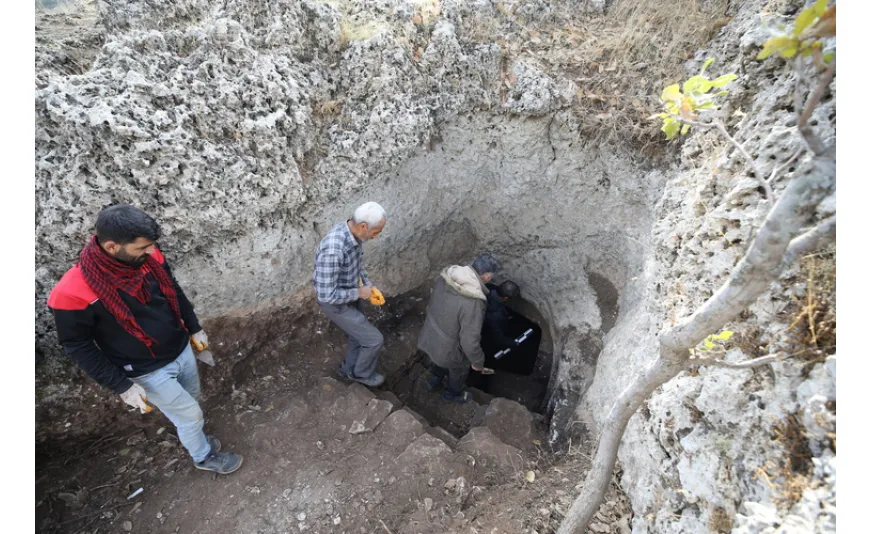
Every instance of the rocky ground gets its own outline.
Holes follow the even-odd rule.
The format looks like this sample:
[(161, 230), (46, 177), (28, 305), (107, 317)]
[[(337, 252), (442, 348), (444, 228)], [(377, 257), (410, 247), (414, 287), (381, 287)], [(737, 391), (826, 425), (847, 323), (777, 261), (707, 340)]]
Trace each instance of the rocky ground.
[[(343, 335), (333, 327), (314, 332), (315, 343), (291, 344), (274, 357), (264, 357), (230, 375), (221, 371), (228, 349), (215, 348), (218, 368), (201, 367), (207, 432), (218, 436), (225, 450), (235, 450), (246, 458), (240, 471), (224, 477), (196, 470), (178, 441), (173, 426), (158, 412), (143, 416), (114, 402), (118, 429), (38, 443), (36, 531), (48, 533), (73, 532), (241, 532), (245, 533), (344, 532), (442, 533), (447, 532), (552, 532), (579, 490), (588, 462), (588, 443), (578, 441), (555, 451), (547, 443), (542, 417), (513, 401), (474, 390), (475, 401), (461, 407), (444, 405), (435, 393), (424, 392), (416, 375), (402, 382), (414, 384), (414, 391), (401, 394), (412, 402), (409, 407), (388, 389), (370, 389), (328, 377), (343, 356)], [(406, 342), (420, 326), (391, 328), (398, 318), (389, 312), (371, 310), (387, 338), (382, 368), (394, 375), (408, 372), (404, 364), (413, 354), (413, 345)], [(595, 532), (627, 533), (630, 516), (627, 500), (615, 484), (595, 524)], [(428, 413), (436, 421), (457, 421), (448, 431), (419, 414)], [(229, 339), (227, 331), (215, 334), (216, 343)], [(326, 326), (313, 320), (311, 329)]]

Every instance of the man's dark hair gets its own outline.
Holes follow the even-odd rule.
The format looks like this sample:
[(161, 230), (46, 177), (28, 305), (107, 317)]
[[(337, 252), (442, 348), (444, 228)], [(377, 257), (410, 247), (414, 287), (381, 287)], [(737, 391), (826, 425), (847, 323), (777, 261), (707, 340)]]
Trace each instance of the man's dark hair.
[(141, 237), (155, 242), (161, 235), (159, 226), (153, 218), (137, 207), (125, 204), (120, 204), (105, 208), (98, 214), (96, 225), (96, 232), (99, 242), (113, 241), (122, 245), (128, 244)]
[(474, 261), (471, 266), (480, 275), (490, 273), (494, 274), (498, 272), (501, 267), (498, 261), (491, 253), (481, 253)]
[(503, 282), (497, 286), (497, 292), (500, 297), (505, 298), (512, 298), (520, 296), (520, 289), (518, 285), (512, 281), (508, 280)]

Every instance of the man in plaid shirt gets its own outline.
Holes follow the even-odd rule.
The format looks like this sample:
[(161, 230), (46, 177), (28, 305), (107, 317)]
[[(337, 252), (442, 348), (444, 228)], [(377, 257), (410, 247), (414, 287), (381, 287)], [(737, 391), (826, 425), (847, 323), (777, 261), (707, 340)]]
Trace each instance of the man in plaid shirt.
[(378, 236), (386, 224), (385, 210), (376, 202), (367, 202), (356, 209), (351, 219), (334, 226), (321, 242), (316, 253), (313, 281), (319, 305), (326, 315), (337, 325), (348, 334), (349, 341), (344, 361), (338, 371), (340, 377), (350, 379), (374, 388), (383, 384), (384, 376), (376, 371), (380, 350), (383, 345), (383, 336), (377, 328), (368, 321), (362, 311), (362, 302), (371, 296), (373, 288), (362, 265), (362, 243)]

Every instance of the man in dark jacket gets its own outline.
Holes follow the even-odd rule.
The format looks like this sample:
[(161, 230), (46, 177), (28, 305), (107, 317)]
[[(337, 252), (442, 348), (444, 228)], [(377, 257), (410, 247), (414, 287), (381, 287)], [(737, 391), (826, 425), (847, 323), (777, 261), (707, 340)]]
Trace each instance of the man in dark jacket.
[(197, 468), (224, 474), (230, 473), (241, 467), (242, 457), (232, 452), (220, 452), (220, 441), (203, 433), (204, 417), (197, 400), (200, 390), (199, 376), (190, 343), (202, 350), (208, 346), (208, 338), (200, 326), (192, 305), (174, 278), (166, 259), (154, 245), (161, 232), (155, 220), (138, 208), (128, 205), (115, 205), (100, 211), (96, 224), (96, 233), (82, 251), (79, 262), (66, 273), (50, 293), (48, 304), (54, 315), (59, 339), (66, 353), (96, 382), (120, 395), (124, 402), (144, 413), (151, 411), (148, 400), (162, 411), (176, 426), (179, 439), (192, 457)]
[(519, 286), (512, 281), (508, 280), (496, 286), (488, 283), (487, 306), (482, 332), (482, 337), (491, 341), (498, 350), (509, 348), (514, 348), (518, 345), (515, 340), (507, 335), (510, 317), (505, 302), (510, 298), (518, 297), (520, 293)]
[(485, 314), (488, 290), (485, 285), (500, 268), (498, 262), (490, 253), (481, 254), (470, 266), (451, 266), (444, 269), (435, 284), (430, 300), (425, 321), (418, 339), (418, 349), (427, 355), (430, 361), (429, 368), (433, 376), (427, 384), (427, 389), (433, 390), (440, 386), (444, 378), (448, 377), (447, 387), (441, 396), (446, 402), (465, 403), (471, 398), (464, 389), (469, 370), (469, 362), (474, 370), (490, 373), (484, 366), (484, 354), (480, 345), (481, 330)]

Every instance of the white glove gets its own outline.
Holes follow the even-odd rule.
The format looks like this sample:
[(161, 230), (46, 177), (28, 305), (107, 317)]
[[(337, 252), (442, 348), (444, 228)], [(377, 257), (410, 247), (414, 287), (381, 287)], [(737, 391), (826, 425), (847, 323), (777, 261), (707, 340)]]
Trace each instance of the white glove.
[(196, 349), (200, 351), (205, 350), (208, 346), (208, 337), (203, 329), (191, 336), (191, 341), (193, 345)]
[(121, 397), (125, 403), (135, 408), (139, 408), (141, 413), (147, 413), (153, 410), (146, 402), (147, 398), (145, 390), (139, 385), (134, 383), (128, 390), (120, 394)]
[(484, 367), (480, 368), (479, 368), (472, 366), (472, 369), (479, 372), (484, 375), (488, 375), (495, 374), (495, 372), (493, 369)]

